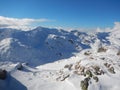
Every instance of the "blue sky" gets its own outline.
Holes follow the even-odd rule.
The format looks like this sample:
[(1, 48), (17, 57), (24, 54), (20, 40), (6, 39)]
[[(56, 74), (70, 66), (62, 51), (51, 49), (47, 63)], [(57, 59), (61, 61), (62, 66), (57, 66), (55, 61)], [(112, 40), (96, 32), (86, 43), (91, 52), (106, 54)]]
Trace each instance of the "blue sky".
[(42, 26), (57, 27), (76, 28), (91, 28), (102, 27), (100, 28), (107, 27), (112, 27), (114, 23), (115, 22), (119, 22), (120, 20), (120, 0), (0, 0), (0, 16), (2, 16), (12, 18), (19, 18), (17, 19), (25, 18), (40, 19), (42, 18), (50, 20), (46, 22), (44, 22), (34, 23), (34, 24)]

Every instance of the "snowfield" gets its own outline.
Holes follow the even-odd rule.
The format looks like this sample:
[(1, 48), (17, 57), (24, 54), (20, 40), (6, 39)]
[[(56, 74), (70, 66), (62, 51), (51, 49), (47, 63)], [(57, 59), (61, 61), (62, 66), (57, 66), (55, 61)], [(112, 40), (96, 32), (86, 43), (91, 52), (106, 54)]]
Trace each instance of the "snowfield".
[(68, 31), (39, 27), (35, 29), (30, 31), (23, 31), (12, 29), (0, 29), (0, 69), (8, 71), (7, 72), (7, 76), (5, 80), (0, 79), (0, 90), (120, 90), (120, 29), (116, 28), (112, 30), (101, 32), (97, 32), (91, 33), (81, 32), (76, 30), (72, 31)]

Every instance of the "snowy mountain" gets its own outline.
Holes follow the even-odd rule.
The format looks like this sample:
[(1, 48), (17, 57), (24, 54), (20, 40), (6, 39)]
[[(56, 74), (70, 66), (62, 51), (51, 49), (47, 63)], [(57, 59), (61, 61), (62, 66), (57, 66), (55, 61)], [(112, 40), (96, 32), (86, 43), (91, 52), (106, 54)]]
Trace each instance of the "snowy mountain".
[(71, 31), (67, 31), (55, 29), (46, 28), (42, 27), (39, 27), (29, 31), (24, 31), (12, 29), (0, 29), (0, 69), (5, 69), (7, 72), (7, 78), (4, 80), (0, 80), (0, 90), (119, 90), (120, 77), (120, 31), (119, 29), (101, 32), (95, 32), (91, 33), (76, 31), (78, 30)]
[[(89, 44), (85, 42), (84, 36), (88, 36), (90, 38), (87, 34), (83, 33), (78, 33), (83, 35), (80, 35), (80, 37), (79, 39), (79, 35), (74, 35), (78, 32), (69, 32), (61, 30), (45, 28), (41, 27), (39, 27), (35, 29), (30, 31), (24, 31), (8, 29), (3, 30), (2, 28), (0, 31), (0, 55), (1, 59), (0, 60), (5, 61), (18, 61), (23, 62), (25, 61), (35, 65), (35, 64), (39, 64), (38, 65), (46, 63), (55, 61), (61, 59), (68, 58), (74, 55), (73, 53), (81, 50), (86, 48), (90, 48)], [(82, 42), (80, 41), (83, 39), (84, 39)], [(36, 63), (37, 62), (39, 63)]]

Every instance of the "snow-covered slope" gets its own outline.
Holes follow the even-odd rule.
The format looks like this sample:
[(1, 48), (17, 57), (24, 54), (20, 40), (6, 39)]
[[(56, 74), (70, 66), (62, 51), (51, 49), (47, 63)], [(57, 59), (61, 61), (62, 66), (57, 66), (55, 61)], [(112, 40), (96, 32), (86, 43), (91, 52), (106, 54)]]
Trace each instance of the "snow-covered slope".
[[(120, 86), (119, 87), (120, 81), (120, 31), (118, 30), (106, 32), (100, 32), (90, 33), (80, 32), (76, 30), (69, 32), (62, 30), (52, 29), (40, 27), (30, 31), (23, 31), (8, 29), (1, 29), (0, 32), (0, 69), (4, 69), (7, 70), (7, 78), (4, 80), (0, 80), (0, 90), (119, 90)], [(21, 70), (17, 69), (22, 65)]]
[[(33, 65), (33, 63), (38, 65), (43, 64), (65, 58), (68, 58), (74, 55), (74, 54), (72, 53), (77, 52), (83, 49), (88, 48), (90, 47), (88, 43), (85, 43), (84, 35), (85, 36), (90, 37), (86, 35), (88, 34), (83, 33), (79, 33), (82, 34), (78, 36), (74, 34), (76, 33), (74, 32), (69, 32), (61, 30), (45, 28), (41, 27), (39, 27), (35, 29), (30, 31), (21, 31), (8, 29), (0, 30), (1, 34), (0, 32), (0, 52), (1, 60), (4, 61), (16, 61), (32, 63)], [(81, 36), (80, 38), (78, 37)]]

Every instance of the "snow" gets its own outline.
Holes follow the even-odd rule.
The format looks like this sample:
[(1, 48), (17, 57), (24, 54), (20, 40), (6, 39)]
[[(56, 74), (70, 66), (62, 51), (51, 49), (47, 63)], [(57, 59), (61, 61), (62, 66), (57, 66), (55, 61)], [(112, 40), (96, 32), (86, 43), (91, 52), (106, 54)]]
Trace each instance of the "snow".
[[(81, 85), (81, 81), (88, 77), (87, 74), (85, 75), (82, 74), (82, 70), (84, 67), (84, 74), (85, 74), (87, 70), (90, 70), (93, 76), (92, 76), (88, 82), (89, 83), (88, 90), (119, 90), (120, 86), (119, 87), (120, 81), (120, 55), (117, 55), (120, 49), (120, 32), (119, 30), (104, 32), (88, 33), (76, 31), (73, 31), (69, 32), (61, 30), (39, 27), (35, 29), (30, 31), (15, 31), (10, 29), (4, 30), (0, 29), (0, 69), (4, 69), (7, 70), (7, 77), (4, 81), (0, 79), (0, 90), (82, 90)], [(95, 67), (99, 67), (98, 73), (102, 71), (103, 71), (103, 73), (99, 75), (95, 75)], [(97, 50), (102, 47), (103, 47), (107, 49), (100, 52)], [(98, 77), (98, 82), (97, 82), (93, 79), (94, 75)], [(18, 66), (19, 68), (21, 64), (23, 69), (19, 70), (18, 71)], [(110, 68), (114, 68), (114, 72), (110, 72)]]
[(0, 41), (0, 51), (2, 51), (2, 54), (7, 52), (9, 50), (12, 38), (7, 38), (5, 39)]

